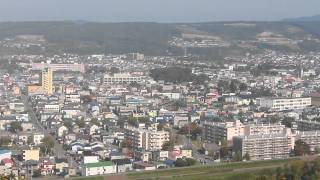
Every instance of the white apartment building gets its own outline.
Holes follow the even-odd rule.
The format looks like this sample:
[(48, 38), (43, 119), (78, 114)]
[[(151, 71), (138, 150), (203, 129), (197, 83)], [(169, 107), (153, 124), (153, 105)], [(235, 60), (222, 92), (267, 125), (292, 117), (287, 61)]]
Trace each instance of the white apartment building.
[(9, 103), (9, 109), (11, 110), (15, 110), (17, 112), (24, 112), (25, 110), (25, 106), (23, 102), (13, 102)]
[(238, 119), (237, 121), (231, 122), (215, 123), (217, 122), (207, 122), (203, 124), (202, 135), (203, 139), (208, 141), (209, 142), (213, 142), (218, 143), (224, 139), (228, 141), (232, 141), (233, 137), (238, 136), (258, 135), (271, 134), (276, 134), (281, 133), (287, 128), (283, 125), (279, 124), (251, 124), (243, 125)]
[(170, 136), (169, 132), (165, 131), (158, 131), (155, 129), (151, 129), (135, 128), (127, 127), (129, 128), (125, 128), (125, 139), (131, 140), (133, 142), (133, 146), (136, 148), (142, 148), (146, 150), (160, 150), (162, 149), (162, 145), (166, 142), (169, 141), (169, 136)]
[(260, 106), (260, 107), (269, 109), (272, 111), (277, 111), (292, 110), (296, 110), (303, 109), (309, 106), (311, 106), (311, 98), (309, 97), (302, 97), (300, 98), (261, 98), (259, 102)]
[(60, 111), (60, 105), (58, 104), (45, 104), (43, 109), (44, 113), (59, 113)]
[(136, 76), (126, 73), (117, 73), (112, 76), (113, 75), (106, 74), (104, 77), (104, 83), (107, 84), (121, 84), (125, 83), (129, 84), (133, 82), (138, 82), (138, 83), (143, 81), (144, 80), (144, 76)]
[(251, 160), (258, 160), (279, 159), (288, 158), (291, 151), (294, 147), (295, 138), (291, 133), (291, 129), (286, 129), (284, 132), (277, 134), (253, 135), (234, 137), (233, 140), (233, 152), (241, 152), (242, 158), (247, 152), (249, 155)]
[(65, 97), (65, 101), (67, 102), (80, 103), (81, 99), (79, 94), (66, 94)]

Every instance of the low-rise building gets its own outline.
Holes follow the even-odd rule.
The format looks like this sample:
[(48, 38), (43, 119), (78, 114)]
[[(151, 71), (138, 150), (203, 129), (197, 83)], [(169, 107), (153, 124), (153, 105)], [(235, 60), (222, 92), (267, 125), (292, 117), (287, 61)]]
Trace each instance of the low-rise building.
[(115, 164), (113, 162), (109, 161), (103, 161), (99, 162), (83, 164), (82, 167), (82, 172), (81, 170), (82, 176), (88, 176), (103, 175), (108, 174), (117, 173), (117, 169)]
[(44, 134), (42, 133), (34, 133), (32, 136), (32, 142), (36, 145), (37, 145), (41, 144), (44, 137)]
[(23, 160), (26, 161), (32, 160), (37, 161), (39, 161), (40, 150), (38, 149), (31, 149), (29, 150), (23, 150)]
[(121, 173), (131, 171), (133, 169), (132, 162), (131, 163), (130, 159), (115, 159), (117, 160), (112, 160), (112, 162), (116, 164), (117, 168), (117, 173)]

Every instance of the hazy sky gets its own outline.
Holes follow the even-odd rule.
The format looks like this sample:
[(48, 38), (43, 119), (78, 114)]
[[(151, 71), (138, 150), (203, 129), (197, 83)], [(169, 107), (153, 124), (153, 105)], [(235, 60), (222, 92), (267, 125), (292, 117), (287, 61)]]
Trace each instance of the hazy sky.
[(279, 20), (290, 17), (311, 16), (316, 14), (320, 14), (320, 0), (0, 0), (0, 21), (36, 21), (59, 20), (83, 20), (108, 22), (139, 21), (166, 22), (186, 22), (209, 21), (255, 20)]

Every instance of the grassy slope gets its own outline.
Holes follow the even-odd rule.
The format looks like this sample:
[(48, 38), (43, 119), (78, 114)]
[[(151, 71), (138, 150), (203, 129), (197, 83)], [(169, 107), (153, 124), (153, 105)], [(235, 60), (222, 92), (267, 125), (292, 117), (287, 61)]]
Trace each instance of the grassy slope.
[[(236, 179), (241, 176), (242, 178), (249, 179), (254, 178), (254, 174), (258, 174), (261, 171), (267, 169), (274, 169), (278, 167), (282, 167), (289, 162), (295, 161), (297, 159), (290, 159), (286, 160), (281, 160), (259, 161), (250, 162), (228, 163), (224, 163), (215, 165), (205, 166), (197, 166), (181, 168), (176, 168), (160, 170), (155, 171), (139, 172), (123, 174), (127, 179), (132, 180), (148, 180), (155, 179), (178, 180), (197, 180), (201, 179), (212, 180)], [(82, 177), (74, 179), (85, 180), (93, 179), (98, 180), (102, 180), (104, 177)], [(119, 175), (111, 175), (108, 177), (117, 176)]]

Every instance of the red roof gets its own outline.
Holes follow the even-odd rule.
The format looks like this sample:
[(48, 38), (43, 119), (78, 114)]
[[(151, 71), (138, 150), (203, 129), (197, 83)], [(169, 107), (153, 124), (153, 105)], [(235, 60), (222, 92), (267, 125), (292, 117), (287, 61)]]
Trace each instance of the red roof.
[(5, 164), (7, 164), (9, 163), (13, 164), (13, 161), (11, 160), (12, 159), (6, 158), (1, 161)]

